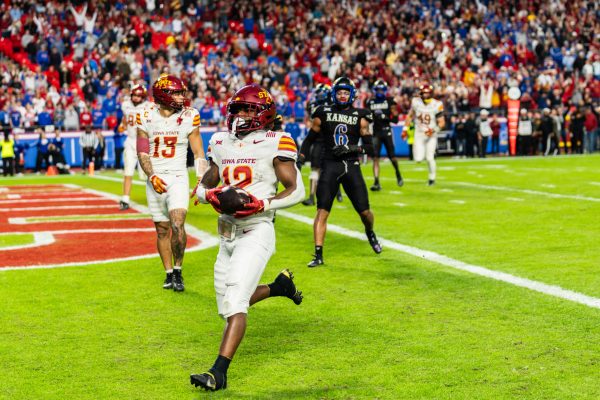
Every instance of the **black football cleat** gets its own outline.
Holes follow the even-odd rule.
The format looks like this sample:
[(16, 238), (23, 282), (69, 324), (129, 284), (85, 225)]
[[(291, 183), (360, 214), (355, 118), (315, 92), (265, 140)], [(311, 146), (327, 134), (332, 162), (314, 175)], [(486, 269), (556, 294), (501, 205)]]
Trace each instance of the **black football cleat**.
[(306, 265), (310, 268), (313, 268), (324, 264), (323, 258), (321, 257), (314, 256), (313, 260)]
[(184, 285), (182, 275), (182, 270), (180, 269), (174, 269), (173, 272), (173, 290), (177, 292), (181, 292), (184, 291)]
[(124, 211), (129, 209), (130, 208), (129, 204), (123, 201), (120, 201), (119, 204), (119, 210)]
[(165, 280), (163, 284), (163, 289), (173, 289), (173, 273), (167, 273), (166, 276)]
[(223, 374), (216, 370), (210, 368), (210, 370), (201, 374), (194, 374), (190, 375), (190, 383), (196, 387), (200, 387), (207, 391), (215, 391), (225, 389), (227, 388), (227, 378), (225, 374)]
[(302, 204), (306, 206), (313, 206), (315, 204), (313, 196), (308, 198), (302, 201)]
[(336, 198), (338, 202), (343, 202), (343, 196), (341, 190), (339, 190), (336, 195)]
[(431, 179), (429, 179), (428, 182), (428, 186), (433, 186), (435, 184), (435, 180)]
[(376, 183), (374, 184), (370, 187), (371, 192), (372, 191), (380, 191), (381, 189), (381, 187), (379, 183)]
[(382, 251), (382, 247), (377, 238), (374, 232), (369, 232), (371, 233), (367, 233), (368, 240), (372, 248), (375, 253), (380, 254)]
[(404, 184), (403, 178), (400, 176), (395, 177), (397, 178), (397, 185), (400, 187), (402, 187)]
[(293, 281), (294, 276), (292, 272), (288, 269), (284, 269), (276, 278), (274, 282), (276, 284), (280, 287), (283, 292), (285, 297), (287, 297), (293, 301), (296, 305), (300, 305), (303, 299), (302, 291), (298, 291)]

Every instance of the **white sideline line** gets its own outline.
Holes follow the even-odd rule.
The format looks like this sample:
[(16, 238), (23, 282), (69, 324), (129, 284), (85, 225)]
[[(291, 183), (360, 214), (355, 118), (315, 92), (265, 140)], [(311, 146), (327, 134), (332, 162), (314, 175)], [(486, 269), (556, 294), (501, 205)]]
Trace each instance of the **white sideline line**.
[[(446, 184), (479, 188), (492, 190), (523, 193), (548, 197), (553, 198), (580, 200), (595, 202), (600, 202), (600, 198), (577, 195), (570, 195), (553, 193), (541, 191), (508, 187), (502, 186), (487, 185), (467, 182), (451, 181), (441, 181)], [(420, 183), (425, 181), (424, 180), (412, 179), (405, 179), (406, 182), (416, 182)], [(379, 180), (395, 180), (394, 178), (383, 177)]]
[[(2, 251), (15, 250), (19, 250), (29, 248), (43, 246), (51, 244), (55, 241), (53, 234), (49, 232), (37, 232), (28, 234), (33, 234), (34, 238), (33, 243), (0, 247), (1, 252)], [(17, 234), (12, 232), (8, 234)]]
[[(591, 297), (584, 294), (562, 288), (558, 286), (545, 284), (537, 281), (531, 280), (506, 273), (492, 270), (479, 266), (468, 264), (437, 253), (398, 243), (382, 238), (378, 238), (384, 248), (389, 248), (449, 267), (492, 279), (500, 281), (548, 295), (588, 306), (594, 308), (600, 309), (600, 298)], [(363, 233), (354, 231), (332, 224), (328, 224), (327, 229), (336, 233), (363, 241), (368, 241)], [(314, 219), (285, 211), (279, 210), (277, 214), (305, 224), (312, 225)]]
[[(78, 214), (74, 215), (70, 215), (47, 217), (36, 216), (8, 218), (9, 224), (20, 225), (30, 224), (51, 223), (76, 222), (87, 221), (131, 221), (143, 219), (148, 219), (150, 215), (136, 214)], [(109, 218), (111, 217), (122, 217), (120, 218)], [(43, 219), (45, 218), (54, 218), (52, 219)]]
[(110, 208), (117, 208), (118, 206), (114, 204), (110, 204), (108, 205), (88, 205), (66, 206), (56, 206), (38, 207), (34, 207), (12, 208), (4, 209), (0, 208), (0, 212), (26, 211), (35, 211), (48, 210), (71, 209), (87, 209)]

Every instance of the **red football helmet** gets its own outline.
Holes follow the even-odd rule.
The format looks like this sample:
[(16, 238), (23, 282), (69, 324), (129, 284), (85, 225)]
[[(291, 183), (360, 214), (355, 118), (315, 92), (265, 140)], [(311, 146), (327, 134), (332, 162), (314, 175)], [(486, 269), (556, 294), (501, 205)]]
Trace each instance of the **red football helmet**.
[[(144, 101), (147, 96), (147, 92), (145, 87), (141, 84), (137, 84), (133, 86), (132, 86), (130, 95), (131, 95), (132, 102), (135, 105), (139, 104)], [(139, 96), (142, 100), (138, 102), (134, 102), (133, 100), (133, 96)]]
[(173, 109), (179, 111), (183, 109), (185, 102), (185, 100), (178, 102), (172, 96), (178, 92), (184, 96), (188, 89), (181, 79), (173, 75), (163, 74), (159, 78), (153, 85), (152, 90), (155, 102), (159, 104)]
[(425, 100), (426, 99), (431, 99), (433, 94), (433, 87), (430, 83), (425, 82), (420, 85), (419, 90), (420, 97)]
[[(227, 125), (230, 132), (244, 135), (256, 130), (265, 128), (275, 120), (276, 116), (276, 108), (275, 103), (271, 95), (267, 90), (256, 84), (250, 84), (238, 90), (229, 101), (227, 107)], [(243, 110), (255, 113), (253, 116), (242, 116), (238, 117), (238, 113)]]

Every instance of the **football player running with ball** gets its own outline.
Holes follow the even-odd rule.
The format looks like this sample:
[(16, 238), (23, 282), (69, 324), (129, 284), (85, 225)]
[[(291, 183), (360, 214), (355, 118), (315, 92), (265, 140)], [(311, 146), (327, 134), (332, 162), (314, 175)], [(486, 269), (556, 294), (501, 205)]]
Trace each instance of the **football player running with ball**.
[[(411, 122), (414, 122), (414, 134), (413, 155), (415, 162), (427, 161), (429, 173), (428, 174), (428, 186), (434, 185), (436, 177), (436, 169), (435, 154), (437, 147), (437, 135), (445, 126), (445, 121), (443, 115), (443, 104), (440, 100), (433, 99), (433, 86), (427, 83), (423, 83), (419, 89), (419, 97), (412, 98), (411, 107), (408, 116), (404, 123), (405, 128), (409, 126)], [(402, 137), (405, 139), (407, 137), (403, 131)]]
[[(333, 200), (341, 184), (364, 225), (366, 234), (372, 249), (377, 253), (381, 253), (382, 248), (373, 230), (374, 222), (374, 216), (370, 208), (367, 189), (360, 167), (359, 157), (365, 154), (373, 157), (373, 148), (372, 135), (369, 129), (369, 124), (372, 120), (370, 110), (356, 108), (352, 105), (356, 92), (356, 88), (352, 80), (346, 77), (339, 77), (332, 86), (332, 95), (333, 105), (326, 105), (318, 107), (314, 113), (311, 128), (300, 150), (300, 159), (304, 159), (308, 149), (320, 135), (323, 139), (323, 152), (321, 170), (317, 188), (317, 213), (314, 222), (315, 255), (307, 267), (314, 267), (324, 264), (323, 255), (323, 249), (328, 217), (331, 211)], [(358, 144), (362, 138), (362, 145)]]
[(185, 222), (189, 200), (189, 181), (186, 162), (188, 143), (191, 147), (195, 160), (195, 169), (199, 180), (208, 167), (199, 130), (200, 118), (197, 110), (184, 106), (186, 86), (178, 77), (164, 74), (151, 87), (155, 102), (150, 104), (137, 114), (137, 148), (138, 158), (143, 170), (148, 177), (146, 192), (149, 209), (156, 228), (157, 236), (157, 248), (166, 272), (166, 278), (162, 288), (183, 291), (182, 265), (187, 241)]
[[(214, 267), (214, 282), (218, 312), (226, 323), (218, 355), (213, 366), (204, 373), (191, 375), (191, 384), (213, 391), (227, 387), (227, 370), (245, 333), (249, 306), (269, 297), (282, 296), (290, 298), (295, 304), (300, 304), (302, 299), (293, 282), (293, 274), (288, 270), (282, 271), (270, 285), (258, 285), (268, 261), (275, 250), (274, 216), (276, 210), (292, 206), (303, 199), (304, 187), (301, 176), (296, 167), (297, 149), (294, 141), (288, 133), (272, 131), (276, 116), (276, 106), (270, 93), (258, 85), (252, 84), (239, 89), (230, 100), (227, 106), (227, 132), (217, 132), (211, 138), (208, 153), (210, 167), (192, 194), (197, 196), (195, 203), (210, 203), (220, 215), (218, 219), (218, 230), (220, 237), (220, 247)], [(277, 193), (278, 182), (282, 184), (283, 190)], [(217, 187), (220, 181), (224, 186)]]

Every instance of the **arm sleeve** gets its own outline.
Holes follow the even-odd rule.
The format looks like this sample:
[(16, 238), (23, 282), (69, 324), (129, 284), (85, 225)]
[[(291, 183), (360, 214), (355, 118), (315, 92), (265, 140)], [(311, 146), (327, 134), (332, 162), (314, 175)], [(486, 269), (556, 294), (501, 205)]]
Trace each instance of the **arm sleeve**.
[(305, 194), (305, 190), (303, 182), (301, 173), (297, 170), (296, 177), (296, 189), (287, 196), (283, 198), (279, 199), (274, 199), (270, 201), (265, 201), (265, 211), (270, 210), (275, 210), (289, 207), (294, 205), (303, 200)]
[(311, 129), (310, 129), (308, 134), (304, 141), (303, 141), (302, 145), (300, 149), (300, 154), (301, 154), (306, 157), (311, 146), (316, 140), (317, 138), (319, 133)]

